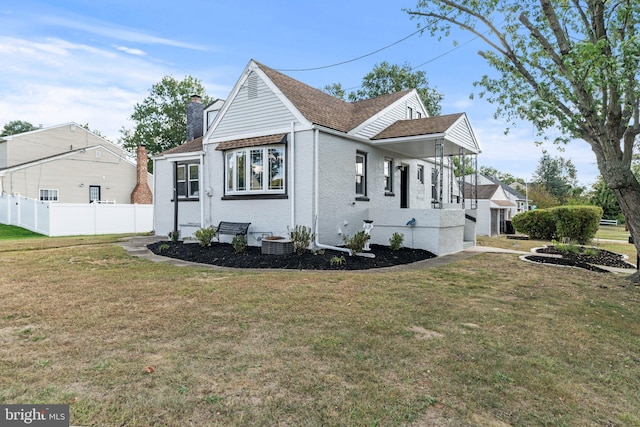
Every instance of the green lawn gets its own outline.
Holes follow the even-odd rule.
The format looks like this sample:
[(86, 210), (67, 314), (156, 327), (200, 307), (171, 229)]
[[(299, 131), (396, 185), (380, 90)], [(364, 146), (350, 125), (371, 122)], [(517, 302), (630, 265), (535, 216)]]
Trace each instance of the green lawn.
[(625, 230), (625, 225), (611, 226), (601, 225), (596, 233), (596, 238), (617, 240), (628, 241), (629, 236), (630, 232)]
[(640, 290), (616, 275), (529, 264), (510, 254), (482, 254), (446, 266), (415, 271), (323, 272), (279, 271), (248, 271), (179, 267), (129, 256), (115, 242), (118, 237), (30, 239), (28, 246), (16, 246), (16, 241), (0, 242), (0, 265), (9, 266), (0, 277), (0, 403), (71, 403), (71, 425), (128, 426), (245, 426), (249, 425), (332, 426), (640, 426), (638, 403), (640, 395)]
[(2, 240), (32, 238), (46, 237), (46, 236), (31, 231), (24, 228), (13, 226), (8, 225), (0, 224), (0, 240)]

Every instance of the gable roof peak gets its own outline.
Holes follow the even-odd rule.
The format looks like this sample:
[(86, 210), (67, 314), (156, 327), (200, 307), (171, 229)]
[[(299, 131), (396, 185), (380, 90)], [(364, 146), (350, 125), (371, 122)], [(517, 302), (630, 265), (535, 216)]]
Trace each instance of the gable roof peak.
[(312, 123), (343, 132), (348, 132), (414, 90), (410, 89), (373, 98), (352, 102), (348, 102), (333, 96), (290, 77), (255, 60), (250, 60), (249, 71), (255, 66), (260, 69), (304, 117)]

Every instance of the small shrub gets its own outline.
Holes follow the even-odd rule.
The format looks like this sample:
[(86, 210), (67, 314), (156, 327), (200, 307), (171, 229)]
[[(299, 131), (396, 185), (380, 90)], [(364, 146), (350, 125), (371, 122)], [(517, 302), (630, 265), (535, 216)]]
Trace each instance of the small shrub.
[(315, 233), (312, 233), (310, 227), (300, 225), (296, 225), (293, 230), (290, 230), (290, 240), (292, 241), (294, 252), (301, 256), (305, 252), (315, 238)]
[(195, 238), (199, 241), (199, 243), (202, 247), (209, 246), (216, 235), (216, 228), (212, 226), (204, 228), (198, 229), (194, 234)]
[(555, 241), (553, 241), (554, 247), (557, 251), (564, 253), (579, 254), (580, 252), (580, 247), (574, 244), (568, 243), (562, 243)]
[(600, 252), (598, 249), (594, 248), (585, 248), (583, 252), (583, 254), (587, 256), (596, 257), (598, 256)]
[(180, 234), (179, 231), (170, 231), (168, 234), (168, 238), (173, 242), (177, 242), (179, 239)]
[(394, 251), (398, 250), (402, 247), (404, 238), (404, 234), (396, 232), (395, 231), (389, 240), (389, 245), (390, 249)]
[(330, 265), (333, 266), (341, 266), (345, 264), (346, 260), (344, 256), (339, 256), (341, 257), (335, 256), (333, 256), (330, 260)]
[(163, 243), (158, 247), (158, 251), (161, 253), (169, 249), (170, 248), (169, 244), (165, 243)]
[(232, 245), (235, 251), (235, 253), (240, 253), (244, 252), (247, 246), (247, 239), (245, 236), (241, 235), (236, 235), (232, 240)]
[(358, 231), (352, 238), (347, 235), (343, 236), (343, 240), (345, 244), (345, 246), (354, 252), (359, 253), (357, 252), (362, 252), (366, 243), (371, 237), (363, 231)]

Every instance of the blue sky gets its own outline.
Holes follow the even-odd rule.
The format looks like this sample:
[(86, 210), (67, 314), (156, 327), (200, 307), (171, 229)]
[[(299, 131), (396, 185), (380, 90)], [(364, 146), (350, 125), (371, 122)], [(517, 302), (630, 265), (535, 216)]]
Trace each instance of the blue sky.
[[(580, 184), (591, 185), (598, 175), (595, 158), (586, 143), (576, 140), (559, 153), (553, 144), (535, 145), (536, 137), (531, 124), (521, 123), (505, 136), (506, 123), (493, 119), (494, 106), (481, 99), (468, 97), (474, 90), (473, 83), (490, 70), (476, 52), (486, 47), (471, 34), (463, 33), (439, 40), (428, 35), (416, 35), (372, 55), (338, 66), (308, 71), (284, 71), (323, 67), (357, 58), (399, 41), (416, 30), (416, 23), (401, 9), (414, 7), (417, 0), (288, 1), (166, 0), (58, 0), (54, 2), (0, 0), (0, 126), (12, 120), (23, 120), (47, 126), (70, 122), (87, 123), (114, 141), (120, 136), (119, 129), (134, 127), (129, 119), (135, 105), (147, 96), (152, 85), (168, 74), (180, 79), (187, 75), (200, 79), (210, 96), (225, 99), (250, 59), (254, 59), (318, 89), (338, 81), (346, 88), (357, 88), (363, 76), (378, 63), (408, 64), (427, 73), (430, 85), (445, 95), (442, 105), (442, 114), (467, 112), (483, 152), (479, 157), (479, 166), (490, 166), (518, 177), (530, 179), (545, 148), (552, 155), (571, 159), (577, 168)], [(462, 44), (454, 49), (453, 39)]]

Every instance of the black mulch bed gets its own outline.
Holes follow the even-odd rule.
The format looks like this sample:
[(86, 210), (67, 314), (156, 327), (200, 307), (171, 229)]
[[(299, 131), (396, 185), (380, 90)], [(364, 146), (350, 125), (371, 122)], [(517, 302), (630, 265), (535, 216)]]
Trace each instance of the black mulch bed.
[(577, 254), (560, 251), (552, 245), (546, 247), (537, 249), (535, 253), (561, 255), (561, 258), (530, 255), (525, 257), (527, 260), (539, 263), (577, 267), (597, 272), (607, 272), (609, 271), (598, 267), (598, 265), (612, 267), (633, 269), (635, 266), (625, 261), (623, 255), (601, 249), (597, 249), (597, 255), (590, 255), (584, 254), (586, 247), (579, 247), (581, 252)]
[[(260, 247), (247, 247), (245, 252), (236, 254), (232, 246), (225, 243), (213, 243), (208, 247), (203, 247), (196, 243), (187, 243), (167, 241), (162, 241), (147, 246), (154, 254), (199, 263), (226, 267), (264, 269), (342, 270), (362, 270), (407, 264), (436, 257), (426, 250), (403, 248), (393, 252), (389, 247), (372, 244), (370, 253), (375, 254), (375, 258), (371, 258), (359, 256), (351, 256), (347, 253), (331, 250), (315, 253), (309, 251), (301, 255), (294, 254), (278, 255), (262, 255)], [(342, 264), (330, 262), (335, 257), (339, 258), (344, 257)]]

